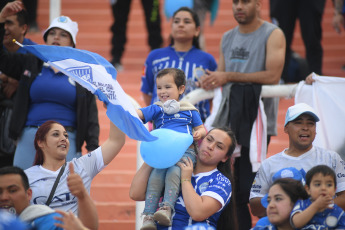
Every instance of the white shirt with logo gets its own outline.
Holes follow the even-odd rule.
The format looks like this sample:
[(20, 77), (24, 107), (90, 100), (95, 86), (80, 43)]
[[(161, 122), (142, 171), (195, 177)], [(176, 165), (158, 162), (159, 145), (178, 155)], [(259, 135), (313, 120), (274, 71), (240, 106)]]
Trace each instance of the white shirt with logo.
[[(105, 167), (102, 154), (101, 147), (100, 147), (95, 150), (77, 159), (75, 157), (72, 161), (68, 162), (59, 182), (54, 194), (51, 204), (49, 206), (54, 209), (59, 209), (65, 211), (71, 211), (76, 214), (78, 214), (77, 198), (72, 195), (69, 190), (67, 184), (67, 178), (69, 174), (69, 164), (74, 164), (74, 168), (75, 172), (80, 175), (87, 190), (90, 194), (90, 190), (92, 179)], [(60, 171), (60, 169), (56, 171), (51, 171), (46, 169), (39, 165), (31, 167), (25, 171), (29, 179), (29, 183), (31, 188), (33, 192), (31, 202), (31, 204), (45, 204), (47, 200), (52, 189), (54, 183)]]
[(320, 165), (326, 165), (333, 169), (336, 173), (337, 185), (337, 193), (345, 190), (345, 163), (337, 153), (333, 151), (324, 149), (319, 147), (313, 146), (313, 148), (307, 152), (300, 156), (296, 157), (290, 156), (285, 153), (286, 149), (278, 154), (274, 155), (263, 161), (261, 166), (257, 173), (252, 186), (250, 194), (250, 199), (258, 197), (262, 197), (267, 194), (269, 189), (273, 182), (272, 178), (275, 173), (281, 169), (289, 167), (294, 167), (299, 170), (303, 169), (306, 172), (315, 166)]

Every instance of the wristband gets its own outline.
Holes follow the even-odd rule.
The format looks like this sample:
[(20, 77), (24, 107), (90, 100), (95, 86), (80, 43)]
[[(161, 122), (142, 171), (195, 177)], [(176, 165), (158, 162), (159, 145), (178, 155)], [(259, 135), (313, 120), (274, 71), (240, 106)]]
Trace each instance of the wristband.
[(181, 179), (181, 183), (185, 182), (183, 181), (187, 181), (191, 182), (191, 180), (189, 179)]

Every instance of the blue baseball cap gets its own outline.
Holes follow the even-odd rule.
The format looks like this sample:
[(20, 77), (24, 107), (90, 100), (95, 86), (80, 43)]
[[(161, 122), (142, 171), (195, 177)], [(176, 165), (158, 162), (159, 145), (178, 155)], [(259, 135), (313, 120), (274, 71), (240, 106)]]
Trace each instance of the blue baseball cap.
[[(293, 167), (289, 167), (281, 169), (274, 174), (272, 178), (272, 180), (273, 182), (281, 178), (289, 178), (300, 181), (304, 186), (305, 184), (305, 172), (303, 169), (299, 170)], [(266, 209), (268, 205), (268, 203), (267, 199), (268, 195), (267, 193), (261, 200), (261, 203)]]
[(288, 122), (295, 120), (298, 117), (303, 114), (307, 114), (313, 117), (316, 123), (317, 122), (320, 120), (315, 110), (310, 106), (304, 103), (298, 103), (288, 108), (286, 115), (284, 127), (285, 126), (289, 123)]

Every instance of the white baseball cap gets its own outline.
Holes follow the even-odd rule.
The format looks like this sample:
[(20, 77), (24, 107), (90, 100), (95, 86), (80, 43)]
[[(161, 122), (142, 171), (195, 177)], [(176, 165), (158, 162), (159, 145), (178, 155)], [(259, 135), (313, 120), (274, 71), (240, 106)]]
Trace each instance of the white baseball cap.
[(286, 115), (285, 122), (284, 126), (286, 126), (288, 122), (295, 120), (297, 117), (303, 114), (307, 114), (312, 116), (315, 120), (315, 122), (318, 122), (320, 120), (317, 114), (314, 109), (310, 106), (304, 103), (299, 103), (295, 105), (288, 108)]
[(45, 31), (43, 35), (43, 38), (46, 43), (48, 32), (51, 28), (59, 28), (64, 30), (68, 32), (71, 36), (75, 47), (76, 43), (76, 36), (78, 32), (78, 23), (71, 20), (69, 17), (65, 16), (60, 16), (56, 18), (55, 18), (50, 25)]

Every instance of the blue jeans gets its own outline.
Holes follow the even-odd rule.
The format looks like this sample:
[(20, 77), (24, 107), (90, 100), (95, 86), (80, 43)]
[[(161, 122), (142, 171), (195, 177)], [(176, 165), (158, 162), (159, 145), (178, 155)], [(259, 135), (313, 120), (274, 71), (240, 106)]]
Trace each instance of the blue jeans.
[[(14, 157), (13, 165), (21, 168), (24, 170), (33, 166), (34, 161), (36, 153), (36, 151), (34, 145), (34, 140), (36, 132), (38, 128), (32, 127), (25, 127), (19, 140), (18, 141)], [(68, 130), (69, 140), (70, 144), (69, 151), (66, 158), (68, 162), (74, 158), (78, 158), (81, 156), (81, 152), (76, 152), (76, 131), (70, 132)]]
[[(159, 201), (164, 188), (163, 202), (159, 206), (169, 206), (173, 212), (174, 210), (174, 206), (176, 202), (180, 189), (181, 173), (180, 167), (175, 164), (175, 165), (165, 169), (153, 169), (151, 173), (149, 178), (146, 192), (145, 207), (143, 213), (145, 215), (151, 215), (155, 213), (158, 207)], [(196, 161), (196, 155), (194, 149), (188, 148), (181, 159), (189, 157), (193, 162), (194, 166)]]

